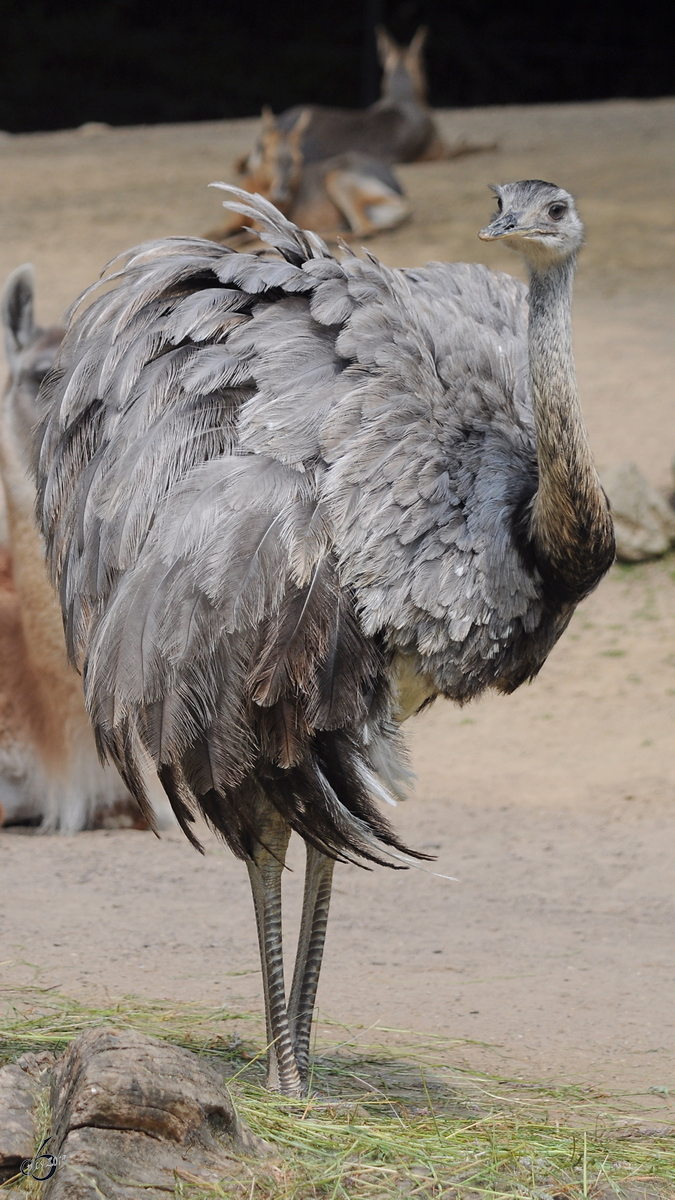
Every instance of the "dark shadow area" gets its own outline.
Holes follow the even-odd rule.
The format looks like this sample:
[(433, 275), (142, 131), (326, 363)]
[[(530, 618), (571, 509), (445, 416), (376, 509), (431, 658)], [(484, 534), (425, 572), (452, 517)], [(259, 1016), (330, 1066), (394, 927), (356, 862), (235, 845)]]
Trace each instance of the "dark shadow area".
[(672, 13), (654, 1), (638, 7), (618, 6), (605, 0), (592, 5), (576, 0), (553, 7), (527, 0), (508, 5), (476, 0), (346, 0), (338, 9), (306, 0), (283, 4), (266, 1), (238, 6), (227, 0), (195, 0), (189, 5), (168, 0), (161, 7), (151, 0), (29, 0), (23, 5), (2, 5), (3, 67), (0, 83), (0, 128), (14, 132), (72, 127), (91, 120), (119, 125), (229, 118), (257, 114), (264, 102), (278, 111), (301, 101), (355, 107), (375, 99), (379, 80), (372, 29), (381, 20), (399, 40), (408, 40), (420, 22), (430, 25), (428, 52), (431, 100), (436, 107), (585, 100), (622, 96), (646, 97), (670, 94), (674, 89)]

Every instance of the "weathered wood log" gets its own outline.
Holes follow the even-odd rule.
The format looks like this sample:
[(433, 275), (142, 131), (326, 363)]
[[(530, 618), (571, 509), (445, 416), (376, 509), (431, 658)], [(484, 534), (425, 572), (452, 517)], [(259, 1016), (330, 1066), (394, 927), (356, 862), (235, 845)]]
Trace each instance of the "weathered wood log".
[(174, 1195), (177, 1178), (207, 1186), (225, 1177), (250, 1179), (250, 1173), (241, 1159), (268, 1151), (265, 1143), (249, 1132), (236, 1115), (223, 1075), (212, 1065), (192, 1053), (132, 1031), (99, 1029), (84, 1032), (71, 1045), (54, 1068), (51, 1094), (52, 1122), (51, 1152), (59, 1157), (56, 1172), (43, 1188), (43, 1200), (140, 1200), (162, 1200)]
[(34, 1147), (35, 1128), (32, 1110), (35, 1101), (34, 1086), (26, 1072), (16, 1063), (0, 1067), (0, 1183), (16, 1175), (23, 1160), (32, 1156)]

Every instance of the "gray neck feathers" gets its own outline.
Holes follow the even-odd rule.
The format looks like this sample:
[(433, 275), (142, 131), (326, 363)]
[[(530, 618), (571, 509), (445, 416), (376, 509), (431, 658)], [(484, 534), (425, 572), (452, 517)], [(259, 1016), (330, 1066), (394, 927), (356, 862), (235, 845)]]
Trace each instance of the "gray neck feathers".
[(532, 510), (530, 531), (540, 565), (548, 570), (561, 594), (574, 601), (589, 591), (613, 559), (613, 532), (606, 500), (594, 466), (580, 404), (572, 348), (571, 305), (576, 256), (571, 256), (564, 263), (545, 269), (532, 267), (530, 277), (529, 356), (537, 445), (539, 483)]

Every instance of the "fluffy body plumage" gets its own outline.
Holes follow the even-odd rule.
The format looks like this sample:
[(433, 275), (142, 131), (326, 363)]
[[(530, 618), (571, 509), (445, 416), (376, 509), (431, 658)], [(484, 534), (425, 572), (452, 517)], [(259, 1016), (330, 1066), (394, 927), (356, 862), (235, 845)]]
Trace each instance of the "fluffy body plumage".
[(48, 398), (55, 411), (43, 449), (45, 526), (66, 614), (69, 653), (83, 665), (88, 706), (102, 746), (127, 772), (130, 746), (146, 743), (157, 763), (184, 778), (237, 853), (248, 853), (250, 787), (259, 773), (299, 833), (328, 852), (372, 854), (342, 806), (388, 841), (386, 828), (368, 801), (373, 740), (379, 765), (399, 750), (391, 719), (390, 665), (397, 652), (414, 656), (417, 674), (429, 677), (434, 690), (463, 702), (490, 685), (509, 691), (538, 670), (572, 610), (547, 600), (545, 580), (527, 566), (513, 531), (537, 487), (537, 464), (527, 370), (527, 290), (516, 281), (478, 266), (438, 264), (406, 273), (348, 255), (342, 264), (266, 210), (265, 217), (290, 261), (233, 253), (207, 242), (174, 238), (132, 252), (114, 289), (95, 300), (69, 334)]
[[(405, 850), (376, 804), (405, 788), (406, 774), (397, 728), (399, 720), (438, 693), (462, 702), (491, 687), (507, 692), (537, 673), (575, 606), (612, 561), (611, 524), (586, 457), (579, 464), (592, 505), (580, 515), (593, 537), (577, 555), (585, 570), (568, 577), (533, 532), (538, 486), (538, 454), (528, 361), (528, 291), (516, 280), (475, 265), (441, 263), (403, 272), (348, 254), (339, 263), (316, 236), (298, 231), (264, 200), (239, 193), (234, 209), (254, 218), (277, 253), (247, 256), (203, 240), (169, 238), (132, 250), (71, 325), (43, 398), (52, 412), (42, 444), (40, 508), (55, 582), (60, 589), (70, 655), (83, 669), (86, 702), (101, 746), (151, 817), (140, 767), (148, 750), (186, 834), (197, 807), (237, 854), (258, 865), (261, 845), (283, 862), (283, 836), (270, 833), (270, 813), (298, 832), (321, 857), (398, 862)], [(254, 896), (265, 889), (262, 870), (252, 877)], [(317, 964), (303, 1011), (311, 1012)], [(256, 900), (262, 942), (267, 918)], [(263, 951), (265, 987), (272, 977)]]

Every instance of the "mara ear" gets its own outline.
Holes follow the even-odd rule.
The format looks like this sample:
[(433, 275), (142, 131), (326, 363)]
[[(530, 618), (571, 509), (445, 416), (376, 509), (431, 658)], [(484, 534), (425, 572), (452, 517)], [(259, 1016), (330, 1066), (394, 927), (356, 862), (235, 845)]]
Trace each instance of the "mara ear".
[(264, 105), (261, 111), (262, 127), (263, 133), (268, 133), (277, 130), (277, 124), (275, 116), (270, 106), (268, 105)]
[(428, 26), (422, 24), (416, 31), (407, 49), (407, 55), (416, 58), (420, 58), (427, 40), (428, 34)]
[(310, 123), (312, 118), (312, 108), (306, 107), (300, 113), (292, 129), (288, 135), (288, 141), (299, 150), (302, 136)]
[(26, 263), (14, 270), (8, 278), (2, 296), (2, 322), (4, 331), (6, 352), (10, 370), (14, 373), (17, 366), (17, 361), (23, 350), (29, 345), (35, 334), (34, 309), (34, 269), (32, 264)]
[(378, 25), (375, 29), (378, 58), (383, 69), (386, 69), (388, 64), (394, 65), (391, 60), (398, 57), (400, 50), (398, 45), (385, 28), (384, 26)]

